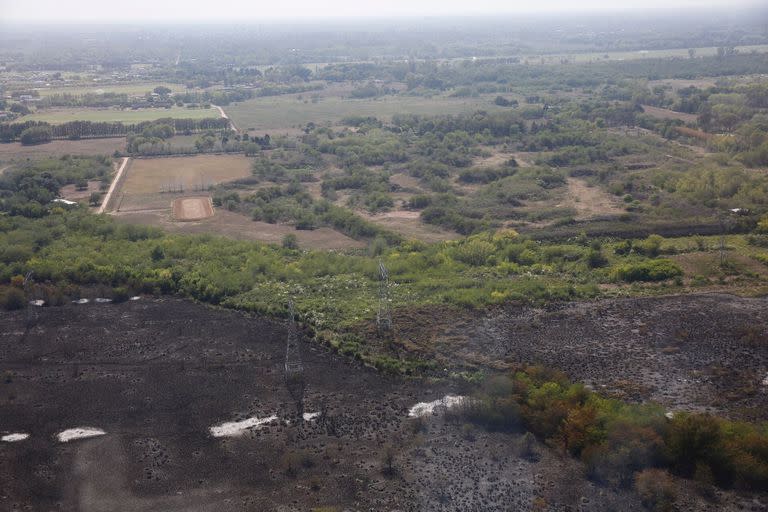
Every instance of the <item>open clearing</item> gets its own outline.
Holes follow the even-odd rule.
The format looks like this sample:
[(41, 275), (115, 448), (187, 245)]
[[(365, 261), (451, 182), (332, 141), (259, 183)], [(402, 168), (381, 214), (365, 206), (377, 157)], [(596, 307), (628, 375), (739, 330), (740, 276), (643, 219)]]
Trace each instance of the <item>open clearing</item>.
[(286, 234), (296, 234), (300, 248), (327, 249), (349, 249), (366, 247), (365, 243), (351, 238), (338, 231), (325, 227), (312, 230), (296, 230), (293, 226), (284, 224), (271, 224), (253, 220), (247, 216), (229, 211), (223, 208), (216, 208), (213, 216), (199, 221), (174, 222), (166, 202), (166, 207), (161, 209), (126, 212), (122, 211), (115, 216), (118, 222), (133, 224), (146, 224), (160, 227), (171, 233), (200, 234), (213, 234), (241, 240), (249, 240), (280, 244)]
[(60, 124), (73, 121), (114, 122), (135, 123), (165, 118), (194, 119), (215, 118), (220, 117), (219, 111), (213, 108), (205, 109), (200, 108), (194, 109), (174, 106), (170, 108), (127, 110), (107, 108), (66, 108), (46, 109), (20, 118), (15, 122), (42, 121), (54, 124)]
[(160, 196), (161, 191), (166, 191), (170, 188), (176, 190), (182, 187), (186, 191), (203, 188), (213, 185), (251, 176), (251, 160), (241, 155), (199, 155), (191, 157), (148, 158), (133, 159), (131, 166), (128, 170), (123, 186), (116, 193), (125, 195), (124, 206), (120, 209), (125, 209), (131, 204), (137, 201), (141, 204), (141, 197), (147, 195)]
[[(117, 511), (212, 511), (359, 510), (465, 511), (470, 510), (532, 510), (538, 496), (554, 510), (578, 510), (587, 502), (591, 511), (643, 510), (638, 497), (627, 490), (608, 489), (587, 480), (584, 465), (534, 442), (535, 457), (521, 457), (520, 434), (489, 433), (476, 428), (468, 436), (460, 424), (446, 422), (438, 407), (424, 417), (424, 429), (417, 433), (408, 414), (465, 391), (430, 380), (404, 380), (385, 376), (333, 354), (302, 337), (301, 349), (306, 381), (304, 411), (325, 411), (303, 422), (283, 380), (286, 327), (284, 323), (175, 299), (146, 299), (120, 304), (90, 304), (38, 309), (32, 326), (25, 312), (0, 312), (3, 327), (0, 361), (5, 380), (0, 387), (0, 432), (25, 432), (30, 437), (0, 446), (0, 508), (6, 510)], [(651, 378), (642, 362), (650, 339), (679, 325), (678, 298), (606, 302), (540, 310), (503, 310), (489, 318), (451, 314), (450, 328), (457, 333), (467, 327), (479, 333), (457, 346), (455, 339), (442, 338), (468, 355), (475, 349), (489, 356), (557, 360), (570, 371), (599, 383), (604, 378)], [(712, 311), (724, 299), (688, 298), (702, 308), (685, 309), (706, 330), (693, 330), (677, 352), (666, 355), (655, 347), (667, 379), (676, 384), (660, 390), (674, 397), (702, 386), (699, 382), (676, 380), (694, 369), (687, 364), (715, 355), (707, 330)], [(752, 347), (750, 360), (730, 343), (723, 343), (720, 364), (747, 363), (747, 369), (765, 364), (765, 344)], [(729, 300), (722, 311), (762, 321), (765, 302)], [(711, 505), (681, 483), (677, 503), (681, 510), (712, 510)], [(718, 510), (741, 510), (753, 496), (719, 492)], [(87, 425), (105, 435), (59, 443), (56, 434)], [(387, 477), (382, 472), (387, 445), (394, 447), (397, 478)], [(234, 437), (215, 437), (221, 426), (245, 427)], [(645, 327), (631, 321), (637, 303)], [(622, 347), (604, 344), (604, 338), (624, 340)], [(733, 340), (736, 335), (724, 330), (720, 336)]]
[(183, 197), (175, 199), (172, 206), (173, 218), (178, 221), (196, 221), (211, 217), (214, 215), (213, 205), (210, 197)]
[[(348, 116), (372, 116), (388, 118), (397, 113), (432, 115), (465, 113), (481, 109), (490, 111), (502, 108), (493, 104), (493, 97), (465, 98), (453, 98), (438, 96), (430, 98), (405, 96), (385, 96), (373, 99), (348, 99), (337, 96), (322, 97), (316, 104), (306, 99), (300, 101), (296, 95), (258, 98), (231, 105), (225, 108), (227, 113), (240, 129), (263, 131), (294, 128), (312, 122), (320, 124), (327, 121), (336, 122)], [(310, 95), (305, 93), (304, 98)]]
[(429, 243), (461, 238), (460, 234), (421, 222), (419, 211), (398, 210), (377, 214), (373, 214), (363, 211), (356, 211), (356, 213), (367, 220), (384, 228), (400, 234), (407, 238), (419, 240)]
[[(133, 159), (121, 188), (114, 193), (119, 197), (113, 202), (117, 209), (115, 213), (119, 221), (132, 224), (148, 224), (161, 227), (170, 232), (197, 234), (206, 233), (226, 236), (238, 239), (252, 240), (280, 244), (285, 234), (296, 234), (300, 247), (322, 249), (343, 249), (364, 247), (365, 243), (352, 239), (341, 233), (329, 228), (301, 231), (289, 225), (256, 222), (244, 215), (217, 208), (208, 215), (175, 223), (176, 214), (170, 206), (176, 201), (189, 199), (196, 192), (205, 191), (209, 186), (251, 176), (251, 160), (241, 155), (199, 155), (192, 157), (181, 157), (142, 159)], [(160, 192), (180, 189), (184, 192)]]
[(132, 82), (124, 84), (98, 84), (100, 83), (86, 85), (76, 84), (65, 86), (39, 87), (35, 89), (43, 97), (59, 94), (84, 95), (85, 94), (102, 94), (109, 93), (135, 95), (143, 95), (148, 92), (152, 92), (156, 87), (161, 86), (171, 89), (174, 93), (179, 92), (187, 92), (187, 88), (179, 84), (164, 82)]
[(646, 114), (659, 119), (681, 120), (685, 123), (692, 124), (696, 124), (698, 117), (694, 114), (684, 113), (666, 109), (646, 105), (642, 105), (643, 110)]
[(589, 186), (582, 180), (570, 177), (566, 179), (568, 187), (565, 199), (558, 207), (573, 208), (577, 213), (575, 217), (576, 220), (585, 220), (596, 217), (610, 215), (619, 215), (626, 212), (621, 205), (617, 198), (597, 186)]
[(73, 141), (69, 140), (56, 140), (45, 144), (25, 146), (19, 143), (0, 143), (0, 159), (4, 160), (16, 158), (34, 158), (66, 155), (111, 155), (116, 151), (123, 151), (125, 147), (125, 136), (116, 138), (101, 138), (85, 139)]

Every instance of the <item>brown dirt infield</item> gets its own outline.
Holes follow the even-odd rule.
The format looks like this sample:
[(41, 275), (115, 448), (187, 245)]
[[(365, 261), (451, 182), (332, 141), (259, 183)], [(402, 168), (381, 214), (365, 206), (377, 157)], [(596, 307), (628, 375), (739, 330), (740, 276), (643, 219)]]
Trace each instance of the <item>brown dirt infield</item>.
[(209, 196), (203, 197), (184, 197), (176, 198), (172, 204), (173, 219), (177, 221), (194, 221), (212, 217), (214, 214), (212, 202)]

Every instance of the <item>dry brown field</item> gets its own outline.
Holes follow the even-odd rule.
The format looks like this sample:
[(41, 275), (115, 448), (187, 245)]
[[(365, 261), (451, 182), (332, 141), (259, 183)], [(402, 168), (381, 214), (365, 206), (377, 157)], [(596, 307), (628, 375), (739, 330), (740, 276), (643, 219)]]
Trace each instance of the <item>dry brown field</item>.
[(686, 123), (696, 124), (697, 120), (697, 116), (693, 114), (678, 112), (672, 110), (666, 109), (645, 105), (642, 106), (644, 113), (658, 119), (669, 119), (680, 120)]

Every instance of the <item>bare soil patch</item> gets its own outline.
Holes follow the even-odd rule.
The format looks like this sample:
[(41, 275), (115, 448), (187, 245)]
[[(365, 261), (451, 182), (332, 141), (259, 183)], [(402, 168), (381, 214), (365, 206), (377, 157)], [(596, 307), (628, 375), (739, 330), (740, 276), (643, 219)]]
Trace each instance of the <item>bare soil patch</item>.
[(644, 113), (659, 119), (667, 119), (680, 120), (686, 123), (693, 124), (697, 123), (697, 116), (693, 114), (678, 112), (667, 109), (660, 108), (646, 105), (642, 105)]
[(584, 220), (600, 216), (613, 215), (617, 215), (621, 214), (625, 211), (615, 197), (598, 187), (594, 186), (588, 186), (582, 179), (568, 177), (567, 180), (568, 187), (565, 199), (558, 207), (562, 207), (573, 208), (577, 213), (576, 220)]
[(184, 197), (175, 199), (172, 204), (173, 219), (179, 221), (198, 221), (213, 216), (214, 212), (212, 202), (209, 195), (204, 197)]
[(356, 212), (369, 221), (406, 237), (430, 243), (440, 241), (457, 239), (461, 237), (458, 233), (427, 224), (421, 221), (419, 211), (405, 210), (395, 210), (374, 215), (362, 211)]
[(102, 182), (98, 180), (89, 180), (87, 183), (87, 188), (83, 190), (77, 190), (74, 184), (67, 185), (61, 188), (59, 193), (65, 199), (73, 201), (88, 201), (92, 192), (100, 192)]
[(422, 192), (423, 190), (419, 179), (404, 173), (397, 173), (399, 174), (394, 174), (389, 178), (389, 182), (402, 188), (403, 190), (417, 192)]

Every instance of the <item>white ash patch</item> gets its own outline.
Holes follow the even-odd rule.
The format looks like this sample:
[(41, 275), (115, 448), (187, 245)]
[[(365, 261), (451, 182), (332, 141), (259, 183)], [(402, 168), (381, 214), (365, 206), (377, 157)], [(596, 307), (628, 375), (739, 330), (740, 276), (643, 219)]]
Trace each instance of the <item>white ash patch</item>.
[(108, 298), (103, 298), (99, 297), (94, 299), (94, 302), (99, 303), (108, 303), (112, 302), (112, 299)]
[(73, 300), (72, 303), (77, 304), (86, 304), (90, 302), (89, 299), (85, 298), (80, 298), (82, 299)]
[(766, 374), (765, 378), (761, 381), (762, 385), (767, 386), (768, 386), (768, 374)]
[(33, 300), (28, 303), (33, 306), (40, 307), (44, 306), (45, 302), (44, 300), (38, 299), (37, 300)]
[(259, 427), (267, 423), (269, 423), (278, 419), (276, 415), (274, 415), (260, 419), (254, 416), (241, 421), (233, 422), (226, 422), (209, 428), (210, 432), (213, 437), (236, 437), (242, 435), (246, 430)]
[(136, 301), (141, 299), (141, 297), (139, 296), (133, 296), (128, 299), (131, 301)]
[(99, 428), (85, 427), (80, 427), (76, 428), (68, 429), (58, 433), (56, 436), (59, 442), (65, 443), (74, 440), (95, 437), (104, 435), (107, 433)]
[(29, 438), (31, 434), (25, 433), (10, 433), (12, 434), (7, 434), (0, 437), (0, 441), (5, 442), (17, 442), (25, 440)]
[(321, 412), (315, 412), (311, 413), (303, 413), (303, 417), (302, 415), (304, 421), (311, 421), (320, 416)]
[(431, 402), (419, 402), (409, 409), (408, 417), (421, 417), (430, 415), (434, 413), (436, 409), (441, 408), (448, 409), (460, 404), (465, 400), (465, 396), (447, 395), (445, 397)]

